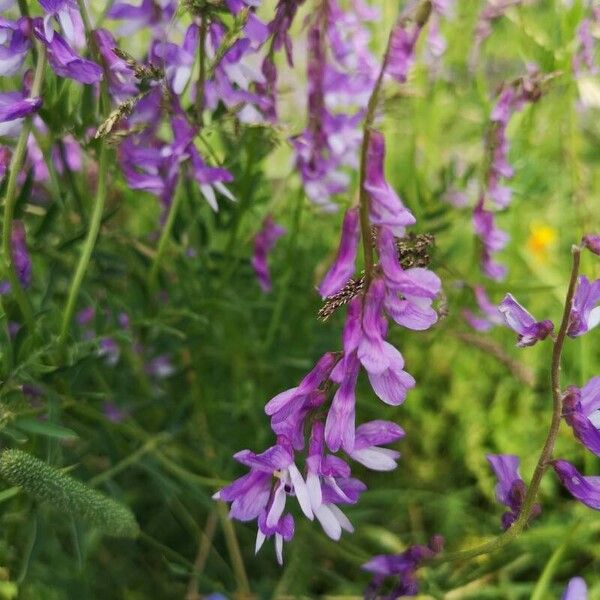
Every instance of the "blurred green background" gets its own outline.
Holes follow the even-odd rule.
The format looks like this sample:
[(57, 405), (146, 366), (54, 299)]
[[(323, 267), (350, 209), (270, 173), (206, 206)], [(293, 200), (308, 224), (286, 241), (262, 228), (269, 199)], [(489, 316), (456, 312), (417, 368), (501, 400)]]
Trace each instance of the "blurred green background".
[[(32, 351), (27, 340), (17, 340), (17, 365), (3, 376), (0, 422), (3, 446), (19, 446), (131, 506), (144, 533), (137, 541), (112, 540), (8, 487), (0, 491), (0, 598), (88, 599), (197, 598), (192, 591), (242, 597), (246, 578), (254, 597), (359, 597), (369, 578), (358, 567), (375, 553), (396, 552), (441, 532), (449, 549), (469, 548), (498, 533), (502, 508), (494, 501), (494, 481), (484, 454), (513, 453), (521, 456), (523, 477), (527, 482), (545, 438), (551, 410), (549, 380), (550, 344), (517, 350), (512, 332), (498, 328), (479, 338), (493, 341), (494, 354), (463, 337), (469, 330), (459, 311), (474, 304), (471, 286), (481, 282), (469, 209), (456, 209), (444, 199), (449, 190), (467, 188), (472, 203), (484, 161), (483, 139), (495, 93), (501, 84), (525, 73), (529, 64), (555, 76), (540, 101), (526, 107), (510, 121), (513, 204), (498, 219), (512, 239), (500, 258), (510, 267), (507, 281), (486, 286), (495, 302), (509, 290), (538, 317), (559, 320), (570, 267), (570, 247), (585, 232), (600, 231), (600, 82), (597, 77), (574, 79), (571, 68), (577, 26), (587, 10), (582, 2), (540, 1), (511, 9), (494, 27), (474, 74), (467, 68), (475, 21), (483, 2), (456, 0), (454, 17), (441, 25), (449, 49), (436, 65), (425, 59), (424, 39), (411, 78), (401, 94), (393, 83), (387, 89), (383, 127), (387, 139), (387, 178), (417, 217), (416, 231), (436, 234), (432, 267), (443, 279), (447, 316), (429, 332), (390, 331), (418, 385), (401, 408), (385, 407), (361, 380), (357, 400), (358, 420), (392, 419), (406, 430), (399, 469), (391, 473), (355, 472), (370, 486), (357, 505), (346, 510), (357, 531), (335, 544), (316, 525), (297, 518), (295, 540), (286, 546), (284, 568), (277, 566), (270, 543), (254, 557), (255, 526), (228, 522), (211, 496), (218, 488), (244, 472), (230, 457), (243, 447), (259, 451), (273, 441), (262, 407), (275, 393), (294, 386), (324, 351), (339, 349), (343, 314), (324, 324), (315, 319), (320, 303), (315, 287), (335, 253), (342, 215), (321, 215), (304, 199), (286, 138), (303, 127), (302, 97), (292, 84), (304, 82), (301, 16), (297, 22), (297, 71), (281, 77), (292, 86), (283, 94), (285, 127), (208, 130), (207, 140), (236, 177), (230, 188), (239, 200), (213, 213), (193, 187), (189, 186), (160, 277), (161, 297), (147, 296), (146, 281), (159, 209), (152, 196), (128, 190), (120, 176), (111, 181), (107, 214), (79, 304), (97, 309), (90, 339), (82, 328), (69, 350), (69, 366), (55, 369), (44, 348)], [(577, 574), (586, 578), (592, 599), (600, 597), (600, 516), (569, 498), (549, 472), (541, 488), (542, 515), (515, 543), (492, 555), (421, 571), (424, 598), (522, 599), (558, 598), (568, 578)], [(35, 229), (34, 294), (44, 310), (41, 326), (52, 330), (62, 307), (44, 299), (65, 295), (83, 225), (66, 209), (50, 217), (26, 214), (28, 226)], [(274, 291), (262, 294), (250, 266), (251, 240), (268, 211), (289, 230), (271, 255)], [(598, 332), (566, 343), (562, 384), (581, 385), (600, 370)], [(581, 446), (563, 424), (556, 454), (574, 462), (588, 474), (600, 474), (600, 462)], [(136, 348), (142, 345), (147, 358), (169, 355), (173, 373), (160, 380), (147, 374)], [(381, 52), (399, 3), (388, 1), (382, 6), (382, 25), (375, 28), (374, 51)], [(121, 356), (114, 367), (98, 354), (99, 341), (108, 335), (118, 342)], [(102, 411), (105, 402), (117, 404), (128, 415), (120, 422), (110, 422)], [(35, 384), (43, 391), (44, 401), (32, 404), (22, 394), (23, 383)], [(588, 252), (581, 269), (589, 278), (600, 276), (600, 262)], [(499, 359), (508, 354), (532, 380), (523, 381)], [(32, 415), (47, 414), (47, 429), (27, 431)], [(78, 181), (87, 211), (92, 206), (83, 181)], [(129, 329), (116, 324), (120, 312), (130, 315)], [(341, 207), (351, 204), (352, 196), (340, 199)]]

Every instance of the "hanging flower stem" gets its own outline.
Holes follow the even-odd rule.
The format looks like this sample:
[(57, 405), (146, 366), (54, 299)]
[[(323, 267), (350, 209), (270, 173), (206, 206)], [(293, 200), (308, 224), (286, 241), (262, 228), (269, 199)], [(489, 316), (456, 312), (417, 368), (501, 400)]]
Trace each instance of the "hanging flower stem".
[[(32, 331), (34, 327), (34, 315), (32, 306), (18, 278), (13, 261), (11, 243), (12, 228), (16, 201), (17, 179), (23, 167), (29, 137), (32, 127), (32, 117), (28, 116), (24, 121), (10, 165), (4, 204), (4, 210), (2, 232), (2, 250), (6, 274), (11, 284), (11, 290), (19, 307), (21, 313), (29, 330)], [(46, 58), (46, 52), (44, 46), (38, 45), (37, 59), (33, 83), (30, 94), (31, 98), (39, 96), (42, 88)]]
[(445, 554), (433, 560), (433, 563), (451, 562), (470, 559), (480, 555), (490, 553), (506, 545), (523, 532), (527, 525), (532, 513), (542, 479), (551, 459), (561, 422), (563, 406), (563, 396), (560, 381), (561, 360), (564, 343), (569, 325), (575, 291), (577, 286), (577, 278), (579, 273), (581, 246), (573, 246), (572, 251), (573, 260), (571, 274), (560, 327), (554, 343), (550, 370), (553, 405), (552, 417), (548, 433), (539, 457), (518, 518), (509, 529), (493, 540), (478, 547), (468, 550)]

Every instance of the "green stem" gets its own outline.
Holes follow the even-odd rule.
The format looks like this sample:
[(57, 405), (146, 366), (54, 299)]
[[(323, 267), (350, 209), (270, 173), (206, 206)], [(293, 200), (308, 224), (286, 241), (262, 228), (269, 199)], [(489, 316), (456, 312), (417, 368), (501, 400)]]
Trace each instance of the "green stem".
[(195, 101), (196, 117), (196, 122), (201, 126), (203, 122), (202, 114), (204, 109), (205, 97), (206, 65), (206, 54), (205, 50), (208, 22), (208, 20), (205, 14), (201, 19), (198, 50), (199, 68), (199, 75), (196, 87), (196, 97)]
[[(16, 192), (18, 175), (21, 171), (24, 161), (29, 137), (32, 127), (32, 117), (28, 116), (24, 121), (10, 165), (4, 205), (4, 212), (2, 232), (2, 249), (6, 274), (10, 282), (12, 291), (21, 313), (30, 332), (34, 330), (34, 315), (32, 306), (19, 281), (14, 265), (11, 244), (12, 227), (17, 196)], [(40, 95), (43, 82), (44, 71), (46, 63), (46, 52), (44, 47), (40, 45), (30, 97), (36, 97)]]
[(267, 349), (271, 347), (278, 329), (281, 322), (287, 299), (290, 292), (290, 284), (295, 271), (297, 242), (300, 226), (302, 211), (304, 203), (304, 191), (302, 186), (299, 191), (293, 219), (292, 227), (287, 254), (287, 262), (288, 268), (281, 285), (276, 305), (271, 318), (264, 343), (264, 348)]
[(580, 261), (581, 247), (574, 245), (572, 249), (573, 261), (568, 290), (566, 296), (561, 324), (554, 344), (550, 369), (553, 404), (552, 417), (548, 433), (537, 463), (520, 512), (518, 517), (511, 527), (502, 534), (489, 542), (478, 547), (458, 552), (445, 554), (433, 560), (432, 563), (439, 563), (470, 559), (480, 555), (490, 553), (508, 544), (526, 528), (536, 501), (542, 478), (549, 465), (560, 426), (562, 416), (563, 396), (560, 383), (561, 357), (570, 321), (574, 295), (576, 290)]
[(183, 185), (185, 178), (185, 173), (180, 174), (176, 189), (169, 210), (166, 221), (163, 227), (159, 241), (158, 247), (150, 273), (149, 278), (149, 288), (152, 292), (156, 287), (158, 271), (169, 241), (173, 227), (183, 196)]
[(88, 232), (78, 264), (70, 286), (67, 302), (63, 317), (59, 340), (59, 347), (64, 347), (75, 308), (79, 291), (91, 258), (101, 225), (107, 192), (108, 160), (108, 150), (105, 144), (101, 139), (99, 160), (98, 179), (95, 202)]

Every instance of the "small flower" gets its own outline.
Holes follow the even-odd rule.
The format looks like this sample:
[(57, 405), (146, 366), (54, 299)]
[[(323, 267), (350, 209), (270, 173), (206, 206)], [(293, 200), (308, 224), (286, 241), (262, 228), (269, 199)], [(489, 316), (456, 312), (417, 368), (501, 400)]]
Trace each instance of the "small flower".
[(21, 68), (29, 50), (31, 45), (29, 35), (29, 22), (26, 18), (22, 18), (15, 22), (4, 19), (0, 19), (0, 75), (5, 76), (9, 76), (17, 74)]
[(583, 275), (579, 275), (578, 282), (573, 302), (569, 325), (567, 333), (572, 338), (578, 337), (595, 327), (600, 323), (600, 306), (595, 306), (600, 303), (600, 278), (592, 283)]
[[(519, 458), (514, 455), (495, 455), (489, 454), (486, 457), (498, 480), (495, 490), (497, 501), (510, 509), (502, 515), (502, 527), (505, 531), (516, 521), (520, 513), (526, 493), (526, 486), (519, 473)], [(541, 510), (540, 504), (536, 504), (532, 511), (531, 518), (537, 516)]]
[(395, 469), (397, 465), (396, 461), (399, 457), (400, 453), (394, 450), (379, 447), (379, 446), (392, 443), (404, 437), (405, 433), (401, 427), (392, 422), (381, 420), (375, 420), (360, 425), (356, 430), (353, 450), (349, 454), (353, 459), (370, 469), (380, 471), (389, 471)]
[(103, 76), (103, 72), (101, 67), (92, 61), (85, 59), (77, 55), (62, 36), (55, 31), (50, 39), (48, 38), (40, 22), (35, 22), (34, 27), (34, 34), (46, 47), (49, 64), (58, 76), (72, 79), (85, 84), (90, 84), (99, 82)]
[(108, 401), (104, 403), (102, 408), (104, 415), (108, 421), (116, 423), (122, 422), (127, 416), (126, 412), (114, 403)]
[(416, 571), (424, 561), (433, 557), (443, 550), (443, 538), (438, 535), (432, 537), (428, 545), (417, 545), (411, 546), (401, 554), (375, 556), (360, 568), (374, 575), (364, 597), (371, 600), (382, 597), (377, 593), (382, 591), (386, 579), (393, 578), (394, 585), (391, 592), (387, 598), (397, 598), (403, 596), (413, 596), (418, 594), (418, 582), (416, 576)]
[(323, 279), (319, 287), (319, 292), (324, 299), (340, 291), (348, 281), (355, 271), (355, 262), (360, 233), (359, 211), (358, 207), (347, 210), (343, 220), (342, 231), (339, 248), (334, 262)]
[(95, 316), (95, 309), (93, 306), (89, 306), (77, 312), (75, 319), (79, 326), (84, 327), (90, 325), (93, 320)]
[(42, 104), (42, 99), (39, 97), (24, 98), (19, 92), (11, 93), (0, 93), (0, 123), (21, 119), (38, 111)]
[(568, 388), (563, 401), (564, 407), (564, 416), (567, 423), (571, 426), (576, 437), (593, 453), (600, 456), (600, 375), (592, 378), (580, 389), (574, 386)]
[(574, 498), (590, 508), (596, 510), (600, 510), (600, 477), (594, 476), (584, 476), (570, 463), (564, 460), (554, 460), (552, 465), (561, 482)]
[(483, 198), (481, 198), (474, 209), (473, 216), (473, 225), (476, 235), (480, 238), (482, 245), (481, 265), (485, 274), (492, 279), (497, 280), (502, 280), (506, 275), (507, 270), (505, 266), (494, 261), (493, 254), (503, 249), (507, 244), (509, 237), (507, 233), (497, 228), (495, 222), (495, 216), (493, 212), (484, 209), (483, 204)]
[(478, 315), (467, 309), (463, 310), (462, 314), (465, 319), (473, 329), (482, 332), (488, 331), (497, 325), (502, 325), (504, 321), (496, 305), (492, 303), (486, 293), (485, 289), (481, 286), (475, 286), (473, 289), (476, 301), (482, 314)]
[(22, 221), (16, 220), (13, 223), (11, 237), (11, 250), (14, 268), (17, 276), (22, 287), (27, 288), (31, 282), (31, 274), (32, 268), (27, 246), (25, 228)]
[(405, 232), (405, 227), (415, 224), (416, 220), (412, 214), (403, 204), (401, 200), (385, 179), (384, 172), (385, 141), (383, 135), (377, 131), (373, 131), (370, 138), (370, 142), (367, 154), (367, 161), (365, 187), (370, 197), (369, 207), (370, 211), (370, 220), (373, 225), (385, 226), (391, 230), (396, 237), (402, 237)]
[(176, 371), (172, 363), (171, 358), (167, 353), (156, 357), (147, 363), (145, 367), (145, 372), (157, 379), (165, 379), (171, 376)]
[(585, 247), (595, 254), (600, 256), (600, 235), (596, 235), (588, 234), (583, 237), (582, 241)]
[(588, 600), (588, 593), (587, 586), (584, 580), (580, 577), (573, 577), (569, 581), (561, 599), (562, 600)]
[(534, 317), (523, 307), (519, 304), (511, 294), (507, 294), (498, 308), (507, 326), (518, 334), (518, 339), (517, 346), (522, 347), (531, 346), (544, 339), (553, 332), (554, 326), (551, 320), (536, 321)]
[(270, 291), (272, 287), (267, 259), (269, 253), (273, 248), (276, 242), (287, 230), (274, 222), (272, 215), (267, 215), (263, 221), (261, 230), (256, 235), (254, 239), (254, 253), (252, 259), (252, 265), (260, 285), (262, 289), (265, 293)]

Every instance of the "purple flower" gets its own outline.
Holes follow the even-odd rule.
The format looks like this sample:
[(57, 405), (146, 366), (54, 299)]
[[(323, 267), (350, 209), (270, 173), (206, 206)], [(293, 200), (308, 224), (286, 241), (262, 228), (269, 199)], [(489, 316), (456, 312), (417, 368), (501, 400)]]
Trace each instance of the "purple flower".
[(122, 102), (138, 93), (133, 74), (131, 69), (122, 58), (118, 57), (114, 52), (114, 48), (118, 45), (112, 33), (105, 29), (96, 29), (94, 33), (99, 52), (105, 65), (110, 93), (113, 95), (118, 102)]
[(588, 593), (587, 586), (584, 580), (580, 577), (573, 577), (569, 581), (561, 599), (562, 600), (588, 600)]
[(406, 80), (414, 59), (415, 47), (422, 27), (415, 23), (407, 23), (403, 19), (399, 19), (395, 25), (391, 33), (389, 54), (388, 62), (386, 66), (386, 72), (400, 83), (404, 83)]
[(569, 462), (562, 460), (554, 460), (553, 467), (561, 482), (574, 498), (589, 507), (595, 510), (600, 510), (600, 477), (596, 476), (584, 476)]
[(390, 317), (398, 324), (409, 329), (420, 331), (430, 328), (437, 320), (437, 313), (432, 307), (432, 302), (441, 289), (441, 282), (438, 276), (424, 268), (412, 268), (404, 271), (399, 262), (397, 254), (395, 240), (391, 230), (381, 227), (378, 238), (378, 243), (380, 262), (383, 271), (386, 288), (385, 308)]
[(488, 331), (497, 325), (502, 325), (504, 321), (498, 309), (497, 305), (493, 304), (488, 297), (485, 290), (482, 286), (475, 286), (474, 289), (475, 298), (481, 313), (480, 315), (475, 314), (471, 311), (466, 309), (462, 311), (462, 315), (472, 328), (478, 331), (483, 332)]
[(100, 346), (99, 350), (98, 355), (106, 359), (106, 363), (110, 366), (116, 365), (119, 359), (120, 355), (120, 349), (118, 345), (114, 339), (110, 337), (104, 337), (100, 342)]
[(584, 275), (580, 275), (578, 279), (577, 289), (575, 293), (567, 334), (573, 338), (580, 336), (597, 326), (600, 322), (600, 306), (596, 306), (600, 301), (600, 279), (590, 282)]
[(142, 0), (140, 6), (118, 1), (113, 4), (107, 14), (108, 19), (121, 20), (125, 23), (119, 28), (119, 35), (128, 36), (139, 30), (147, 27), (151, 28), (158, 37), (162, 37), (163, 30), (170, 22), (175, 10), (175, 3), (171, 0)]
[(592, 28), (593, 24), (592, 20), (588, 18), (584, 18), (581, 22), (577, 30), (577, 35), (579, 46), (573, 57), (573, 70), (576, 75), (581, 74), (585, 69), (591, 74), (597, 74), (598, 70), (594, 62), (594, 38), (592, 34)]
[(394, 450), (379, 447), (379, 446), (392, 443), (404, 437), (405, 433), (401, 427), (392, 422), (381, 420), (376, 420), (360, 425), (356, 430), (353, 450), (349, 454), (353, 459), (370, 469), (380, 471), (387, 471), (395, 469), (397, 465), (396, 461), (399, 457), (400, 453)]
[(333, 455), (325, 454), (324, 437), (324, 425), (318, 421), (313, 424), (309, 445), (306, 482), (313, 512), (326, 534), (334, 540), (340, 539), (342, 531), (354, 532), (353, 526), (337, 504), (354, 504), (358, 499), (359, 494), (366, 488), (360, 481), (350, 478), (350, 468), (343, 460)]
[(47, 15), (44, 18), (44, 32), (47, 39), (51, 41), (54, 34), (52, 23), (53, 18), (57, 19), (66, 38), (69, 42), (79, 48), (83, 47), (85, 43), (84, 26), (75, 0), (38, 0)]
[[(325, 353), (313, 368), (302, 380), (299, 385), (276, 395), (265, 405), (265, 413), (272, 417), (272, 425), (274, 432), (280, 434), (284, 432), (277, 428), (284, 423), (294, 431), (300, 430), (306, 413), (305, 409), (314, 407), (322, 402), (320, 388), (328, 379), (338, 359), (334, 353)], [(294, 448), (301, 449), (304, 444), (304, 437), (300, 436), (286, 436), (292, 441)]]
[(480, 238), (482, 245), (481, 265), (486, 275), (492, 279), (497, 280), (503, 279), (506, 275), (506, 267), (494, 261), (493, 254), (503, 249), (508, 241), (509, 237), (507, 233), (497, 228), (495, 222), (494, 213), (484, 209), (483, 204), (483, 198), (481, 198), (474, 209), (473, 216), (473, 224), (476, 235)]
[(192, 24), (188, 28), (181, 46), (170, 42), (161, 41), (157, 41), (153, 44), (151, 52), (151, 59), (158, 64), (164, 65), (167, 79), (172, 90), (176, 94), (180, 95), (184, 90), (191, 76), (199, 41), (199, 29), (196, 24)]
[(13, 263), (16, 274), (22, 287), (27, 288), (31, 282), (31, 274), (32, 268), (27, 246), (25, 228), (22, 221), (16, 220), (12, 223), (11, 242), (11, 250)]
[(586, 447), (600, 457), (600, 375), (589, 380), (585, 386), (580, 389), (574, 386), (569, 387), (564, 399), (564, 415), (567, 422), (572, 428), (575, 435)]
[(337, 391), (334, 395), (327, 417), (325, 427), (325, 439), (328, 447), (333, 453), (342, 448), (350, 454), (355, 444), (355, 390), (360, 364), (354, 355), (350, 355), (342, 362), (343, 370)]
[(46, 35), (39, 21), (34, 22), (34, 32), (37, 38), (46, 46), (49, 64), (58, 76), (72, 79), (85, 84), (90, 84), (99, 82), (103, 76), (103, 72), (101, 67), (92, 61), (82, 58), (76, 54), (62, 36), (55, 32), (50, 39)]
[(411, 546), (401, 554), (375, 556), (360, 568), (373, 574), (373, 578), (364, 596), (371, 600), (382, 597), (377, 593), (382, 591), (386, 579), (394, 578), (394, 587), (387, 598), (397, 598), (401, 596), (415, 596), (418, 592), (418, 582), (416, 578), (416, 571), (424, 561), (433, 557), (443, 550), (443, 538), (438, 535), (432, 537), (428, 545), (417, 545)]
[(267, 525), (267, 513), (265, 509), (258, 518), (258, 530), (255, 547), (255, 553), (258, 553), (264, 543), (265, 540), (273, 536), (275, 537), (275, 550), (278, 563), (281, 565), (283, 564), (283, 542), (292, 540), (295, 530), (294, 518), (289, 513), (281, 516), (277, 522), (272, 525)]
[(367, 156), (367, 165), (365, 187), (370, 197), (369, 207), (370, 211), (370, 220), (373, 225), (385, 226), (391, 230), (396, 237), (404, 236), (406, 226), (413, 225), (416, 221), (413, 215), (403, 204), (401, 200), (385, 179), (384, 172), (385, 140), (380, 132), (372, 131)]
[(553, 332), (554, 326), (551, 320), (536, 321), (534, 317), (522, 306), (517, 302), (513, 296), (509, 293), (505, 297), (498, 308), (507, 326), (518, 334), (518, 339), (517, 346), (522, 347), (531, 346), (544, 339)]
[(92, 306), (88, 306), (77, 313), (75, 319), (78, 325), (82, 327), (88, 326), (93, 320), (95, 316), (95, 308)]
[(127, 416), (127, 413), (113, 402), (106, 401), (103, 405), (102, 409), (105, 416), (108, 421), (116, 423), (122, 422)]
[(319, 287), (319, 292), (323, 298), (330, 296), (340, 291), (348, 281), (355, 271), (355, 262), (357, 249), (360, 236), (359, 208), (355, 207), (356, 208), (348, 209), (344, 217), (340, 242), (336, 258), (334, 262), (325, 276)]
[[(502, 529), (507, 530), (517, 519), (522, 507), (526, 492), (526, 486), (519, 473), (519, 458), (514, 455), (495, 455), (489, 454), (486, 457), (497, 478), (498, 482), (495, 488), (496, 498), (498, 502), (506, 506), (509, 510), (502, 515)], [(539, 514), (541, 510), (540, 504), (536, 504), (532, 510), (531, 519)]]
[(272, 215), (268, 214), (263, 221), (261, 229), (256, 235), (254, 239), (254, 253), (251, 262), (260, 285), (262, 289), (265, 293), (271, 291), (272, 287), (268, 264), (268, 254), (273, 248), (276, 242), (287, 230), (274, 222)]
[[(309, 495), (306, 483), (294, 462), (293, 450), (285, 438), (281, 437), (276, 444), (259, 455), (246, 449), (233, 456), (237, 461), (249, 467), (251, 471), (216, 493), (212, 498), (231, 502), (230, 517), (245, 521), (259, 519), (259, 529), (257, 537), (257, 550), (261, 547), (265, 538), (272, 534), (276, 535), (276, 546), (278, 559), (282, 560), (280, 548), (285, 534), (289, 540), (293, 534), (293, 527), (290, 532), (290, 523), (281, 523), (288, 495), (295, 496), (305, 516), (311, 520), (314, 518)], [(277, 535), (282, 536), (280, 541)]]
[(0, 75), (5, 76), (15, 75), (19, 72), (31, 45), (29, 34), (29, 22), (26, 18), (22, 18), (14, 22), (0, 17)]
[(583, 237), (582, 242), (589, 250), (595, 254), (600, 256), (600, 235), (596, 235), (588, 234)]
[(169, 377), (176, 371), (172, 363), (171, 358), (167, 353), (156, 357), (147, 363), (145, 367), (146, 373), (157, 379), (164, 379)]
[(0, 123), (21, 119), (34, 113), (41, 107), (42, 101), (41, 97), (25, 98), (18, 92), (0, 93)]
[(11, 161), (12, 155), (11, 149), (7, 146), (0, 146), (0, 180), (3, 178), (7, 171)]

